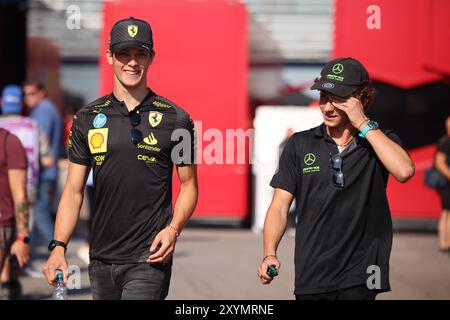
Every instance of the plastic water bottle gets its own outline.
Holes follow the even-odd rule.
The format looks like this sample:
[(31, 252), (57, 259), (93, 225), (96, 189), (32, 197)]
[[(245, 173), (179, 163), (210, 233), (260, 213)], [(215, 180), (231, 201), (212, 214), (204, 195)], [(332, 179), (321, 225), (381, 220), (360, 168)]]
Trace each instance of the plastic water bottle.
[(52, 296), (53, 300), (67, 300), (67, 288), (64, 283), (64, 276), (62, 271), (57, 269), (56, 274), (56, 282), (54, 290)]

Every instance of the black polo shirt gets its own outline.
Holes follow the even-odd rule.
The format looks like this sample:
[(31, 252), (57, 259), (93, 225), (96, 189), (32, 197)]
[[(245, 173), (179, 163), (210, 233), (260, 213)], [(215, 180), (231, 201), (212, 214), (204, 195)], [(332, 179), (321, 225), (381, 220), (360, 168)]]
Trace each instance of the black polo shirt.
[[(169, 100), (155, 94), (151, 91), (137, 108), (142, 120), (137, 127), (143, 134), (144, 140), (136, 146), (131, 139), (131, 127), (129, 113), (124, 103), (119, 101), (111, 94), (100, 98), (78, 112), (73, 121), (68, 148), (69, 159), (72, 163), (93, 167), (95, 206), (92, 216), (92, 226), (90, 238), (90, 258), (116, 264), (142, 262), (146, 260), (149, 254), (149, 247), (157, 233), (167, 225), (172, 216), (172, 177), (174, 161), (178, 166), (192, 163), (195, 149), (194, 126), (188, 114)], [(176, 129), (186, 129), (180, 133), (188, 146), (171, 157), (172, 150), (178, 150), (178, 141), (172, 141), (171, 137)]]
[[(386, 192), (389, 173), (377, 157), (369, 143), (355, 134), (355, 140), (341, 153), (345, 187), (342, 189), (333, 185), (332, 177), (335, 170), (330, 167), (330, 154), (339, 153), (337, 146), (324, 130), (324, 124), (318, 127), (294, 134), (287, 144), (281, 156), (278, 170), (270, 183), (272, 187), (286, 190), (295, 196), (297, 206), (296, 213), (298, 220), (296, 231), (295, 262), (295, 294), (309, 294), (333, 291), (359, 285), (366, 285), (368, 278), (374, 274), (374, 269), (368, 269), (371, 265), (379, 266), (381, 290), (389, 290), (389, 260), (392, 243), (392, 225)], [(400, 139), (392, 131), (385, 131), (388, 137), (400, 144)]]

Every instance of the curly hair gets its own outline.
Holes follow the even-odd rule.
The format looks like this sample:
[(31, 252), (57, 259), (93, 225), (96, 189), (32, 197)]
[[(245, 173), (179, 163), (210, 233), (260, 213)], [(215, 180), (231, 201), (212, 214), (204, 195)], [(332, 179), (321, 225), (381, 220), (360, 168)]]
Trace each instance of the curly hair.
[(375, 88), (368, 85), (365, 85), (365, 86), (355, 91), (352, 95), (354, 97), (358, 98), (361, 102), (364, 107), (364, 110), (367, 111), (369, 107), (374, 100), (376, 96), (377, 92)]

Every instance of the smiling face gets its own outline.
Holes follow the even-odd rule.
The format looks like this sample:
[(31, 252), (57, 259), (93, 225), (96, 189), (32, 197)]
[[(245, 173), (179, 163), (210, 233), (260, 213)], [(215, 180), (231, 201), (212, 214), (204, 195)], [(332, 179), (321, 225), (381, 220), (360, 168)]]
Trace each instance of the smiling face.
[(331, 128), (337, 128), (341, 127), (346, 126), (351, 123), (349, 119), (345, 112), (335, 107), (336, 104), (342, 104), (346, 102), (349, 98), (338, 97), (322, 90), (320, 93), (320, 99), (319, 103), (322, 113), (325, 125)]
[(128, 89), (136, 88), (141, 86), (146, 87), (146, 79), (148, 68), (151, 64), (153, 60), (154, 54), (144, 49), (136, 47), (129, 47), (113, 53), (108, 50), (106, 54), (109, 64), (113, 65), (115, 80), (115, 84), (119, 83), (124, 87)]

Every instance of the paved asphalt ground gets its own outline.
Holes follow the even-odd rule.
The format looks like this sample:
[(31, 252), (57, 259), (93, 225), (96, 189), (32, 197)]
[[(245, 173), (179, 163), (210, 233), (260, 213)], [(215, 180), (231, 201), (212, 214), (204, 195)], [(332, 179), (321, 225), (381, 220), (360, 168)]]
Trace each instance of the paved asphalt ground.
[[(191, 228), (185, 230), (177, 243), (170, 291), (167, 299), (188, 299), (192, 300), (203, 299), (215, 299), (232, 300), (236, 299), (279, 300), (293, 300), (293, 259), (294, 237), (286, 234), (280, 245), (279, 256), (282, 264), (281, 273), (270, 286), (261, 286), (256, 275), (256, 268), (262, 257), (262, 234), (256, 234), (246, 229), (204, 229)], [(377, 299), (450, 299), (450, 257), (439, 254), (436, 248), (436, 235), (429, 233), (395, 233), (391, 261), (391, 292), (379, 295)], [(90, 292), (86, 264), (79, 257), (77, 253), (84, 241), (75, 237), (70, 244), (68, 255), (69, 264), (79, 266), (81, 271), (81, 290), (69, 290), (69, 299), (92, 299)], [(50, 299), (51, 287), (42, 279), (23, 276), (21, 280), (23, 285), (25, 299)], [(37, 256), (36, 266), (43, 266), (47, 254), (44, 247)]]

